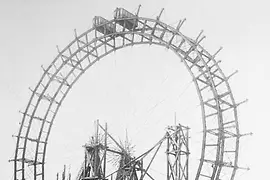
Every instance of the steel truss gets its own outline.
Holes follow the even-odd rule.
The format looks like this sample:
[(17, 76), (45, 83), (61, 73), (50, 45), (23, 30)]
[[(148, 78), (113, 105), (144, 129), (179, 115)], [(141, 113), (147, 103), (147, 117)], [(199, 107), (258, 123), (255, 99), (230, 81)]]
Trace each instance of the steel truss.
[[(158, 152), (162, 150), (161, 145), (165, 142), (167, 142), (166, 150), (167, 162), (167, 180), (188, 180), (188, 158), (189, 154), (188, 141), (188, 132), (189, 128), (181, 125), (169, 126), (164, 136), (152, 147), (148, 150), (137, 157), (133, 157), (128, 153), (126, 149), (119, 144), (112, 136), (108, 131), (106, 123), (105, 128), (100, 125), (98, 119), (96, 122), (96, 131), (95, 136), (92, 136), (91, 141), (85, 145), (85, 158), (80, 170), (77, 176), (76, 180), (85, 180), (90, 179), (103, 180), (107, 179), (114, 180), (142, 180), (146, 177), (155, 180), (155, 178), (149, 171), (150, 168), (154, 161), (156, 157)], [(110, 174), (106, 175), (106, 167), (108, 164), (107, 158), (108, 154), (113, 155), (120, 156), (118, 164), (118, 169)], [(108, 146), (108, 140), (111, 140), (118, 150), (112, 149), (113, 145)], [(150, 160), (145, 160), (150, 157)]]
[[(41, 180), (45, 180), (45, 162), (46, 152), (49, 135), (57, 113), (66, 96), (73, 86), (84, 72), (105, 56), (117, 50), (125, 47), (144, 44), (157, 45), (167, 48), (174, 52), (181, 60), (192, 77), (197, 90), (197, 94), (201, 103), (201, 107), (203, 130), (203, 137), (200, 161), (195, 179), (219, 179), (220, 174), (227, 174), (226, 178), (233, 180), (238, 166), (238, 152), (240, 135), (237, 114), (237, 107), (240, 103), (235, 102), (228, 80), (235, 73), (226, 77), (219, 66), (219, 62), (215, 58), (218, 52), (212, 55), (203, 48), (199, 43), (205, 38), (200, 35), (194, 40), (182, 34), (180, 29), (184, 21), (180, 21), (177, 27), (172, 27), (160, 20), (161, 14), (155, 19), (140, 17), (138, 11), (136, 15), (131, 16), (127, 18), (117, 17), (111, 20), (107, 20), (100, 24), (96, 24), (90, 29), (78, 36), (75, 30), (75, 39), (62, 50), (58, 50), (58, 54), (51, 64), (47, 68), (43, 68), (44, 72), (36, 87), (32, 90), (32, 94), (23, 115), (17, 138), (16, 149), (14, 159), (14, 180), (23, 180), (28, 179)], [(207, 154), (210, 150), (213, 153)]]
[(167, 152), (166, 150), (167, 158), (167, 180), (188, 180), (188, 166), (189, 154), (190, 154), (188, 142), (189, 136), (189, 132), (188, 134), (189, 128), (184, 126), (183, 126), (179, 124), (174, 126), (168, 127), (167, 134)]

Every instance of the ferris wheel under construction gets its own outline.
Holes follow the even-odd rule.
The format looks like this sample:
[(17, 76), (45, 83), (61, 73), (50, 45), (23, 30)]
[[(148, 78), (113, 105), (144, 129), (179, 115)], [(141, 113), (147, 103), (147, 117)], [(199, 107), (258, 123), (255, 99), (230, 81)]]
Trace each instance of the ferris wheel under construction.
[[(46, 153), (49, 136), (58, 111), (71, 88), (83, 74), (97, 62), (107, 55), (125, 47), (145, 44), (162, 46), (174, 52), (184, 65), (192, 78), (199, 98), (202, 117), (202, 138), (200, 156), (195, 177), (196, 180), (219, 180), (221, 174), (227, 173), (228, 179), (233, 180), (238, 169), (246, 169), (239, 166), (238, 160), (239, 154), (239, 139), (246, 134), (240, 134), (237, 113), (237, 107), (244, 102), (236, 103), (228, 81), (236, 72), (228, 76), (223, 73), (219, 65), (220, 61), (215, 59), (220, 49), (212, 55), (200, 45), (204, 38), (201, 31), (195, 40), (181, 33), (181, 28), (186, 19), (180, 20), (177, 26), (173, 27), (161, 21), (162, 10), (156, 18), (147, 18), (139, 16), (140, 5), (136, 13), (131, 13), (123, 8), (115, 8), (113, 20), (107, 20), (100, 16), (94, 17), (92, 28), (79, 35), (75, 32), (75, 39), (62, 50), (58, 50), (58, 55), (47, 68), (43, 68), (44, 73), (34, 89), (26, 108), (22, 113), (23, 117), (20, 126), (19, 132), (16, 136), (17, 141), (14, 159), (10, 160), (14, 163), (14, 180), (25, 180), (29, 179), (40, 180), (45, 180), (45, 165)], [(135, 157), (130, 154), (128, 148), (119, 142), (112, 136), (107, 128), (107, 124), (102, 125), (96, 120), (95, 127), (96, 131), (93, 137), (85, 146), (85, 156), (82, 167), (78, 173), (77, 180), (100, 179), (123, 180), (156, 179), (148, 171), (152, 164), (154, 159), (162, 144), (166, 144), (165, 157), (166, 155), (166, 180), (189, 180), (189, 157), (190, 153), (189, 144), (189, 127), (180, 124), (168, 125), (163, 137), (157, 142), (153, 142), (153, 146), (139, 156)], [(117, 170), (111, 173), (107, 173), (106, 169), (109, 165), (108, 156), (113, 153), (118, 157), (117, 164)], [(108, 145), (108, 140), (113, 143), (116, 149)], [(211, 154), (205, 154), (211, 148)], [(32, 174), (28, 178), (25, 174)], [(145, 161), (146, 156), (150, 159)]]

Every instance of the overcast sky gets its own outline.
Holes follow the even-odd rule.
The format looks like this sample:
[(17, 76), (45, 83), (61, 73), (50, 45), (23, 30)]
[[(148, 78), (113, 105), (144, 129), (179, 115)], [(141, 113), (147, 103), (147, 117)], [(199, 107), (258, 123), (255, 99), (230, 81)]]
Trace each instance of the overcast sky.
[[(238, 102), (248, 98), (248, 103), (243, 105), (239, 109), (240, 128), (243, 133), (252, 131), (254, 135), (243, 140), (244, 147), (242, 159), (244, 167), (250, 167), (252, 171), (246, 172), (240, 171), (240, 179), (250, 180), (259, 179), (266, 179), (270, 160), (269, 130), (269, 108), (270, 76), (268, 70), (269, 65), (270, 19), (270, 2), (261, 0), (252, 1), (248, 0), (196, 0), (152, 0), (138, 1), (120, 0), (111, 1), (99, 0), (54, 1), (28, 0), (12, 0), (6, 1), (0, 0), (0, 60), (1, 64), (0, 77), (0, 107), (1, 111), (0, 130), (1, 151), (0, 156), (1, 179), (11, 179), (13, 171), (11, 163), (7, 161), (12, 158), (15, 148), (15, 140), (11, 138), (12, 134), (16, 133), (21, 116), (17, 111), (24, 110), (30, 97), (29, 87), (34, 87), (42, 74), (41, 65), (48, 65), (57, 54), (56, 45), (63, 49), (74, 37), (73, 29), (81, 33), (92, 27), (92, 18), (96, 15), (100, 15), (108, 19), (112, 18), (114, 8), (123, 7), (134, 13), (140, 3), (142, 6), (140, 16), (155, 18), (163, 7), (165, 9), (161, 20), (171, 25), (176, 26), (179, 19), (188, 18), (182, 29), (184, 34), (193, 38), (197, 36), (202, 28), (207, 37), (203, 45), (208, 51), (214, 53), (221, 45), (224, 49), (218, 54), (218, 59), (222, 60), (221, 66), (227, 76), (235, 70), (239, 70), (238, 74), (230, 81), (235, 97)], [(185, 78), (185, 74), (177, 74), (182, 67), (176, 68), (177, 61), (163, 63), (162, 59), (174, 59), (173, 55), (165, 49), (146, 47), (132, 48), (118, 52), (107, 57), (107, 61), (102, 62), (91, 72), (86, 74), (74, 89), (63, 105), (63, 109), (59, 113), (59, 122), (54, 133), (55, 137), (51, 137), (52, 144), (49, 148), (56, 147), (58, 142), (69, 133), (63, 120), (67, 120), (68, 128), (73, 126), (69, 118), (89, 119), (100, 118), (105, 121), (111, 117), (101, 114), (102, 102), (106, 102), (106, 98), (102, 99), (104, 95), (110, 96), (113, 103), (115, 94), (107, 95), (126, 88), (116, 88), (120, 87), (128, 87), (119, 104), (130, 104), (121, 116), (123, 119), (132, 117), (128, 113), (135, 109), (140, 119), (160, 117), (161, 108), (155, 115), (148, 115), (139, 104), (149, 97), (149, 107), (158, 102), (158, 93), (152, 97), (153, 88), (159, 86), (165, 79), (168, 85), (160, 91), (161, 101), (165, 98), (172, 99), (167, 94), (173, 93), (175, 74)], [(87, 107), (92, 107), (94, 103), (99, 107), (100, 112), (93, 115), (87, 111)], [(134, 76), (138, 68), (148, 77), (150, 82), (142, 81), (140, 75)], [(164, 118), (169, 114), (177, 110), (172, 108), (163, 113)], [(132, 92), (134, 97), (130, 97), (130, 91), (135, 89), (137, 84), (140, 93)], [(156, 67), (152, 74), (147, 74), (148, 67)], [(133, 104), (129, 102), (129, 98), (142, 100)], [(145, 95), (142, 90), (146, 84), (150, 84), (146, 91)], [(65, 157), (69, 157), (71, 153), (67, 152), (58, 152), (63, 153)], [(75, 146), (71, 140), (63, 143)], [(61, 165), (63, 165), (55, 159), (50, 162)], [(187, 96), (195, 91), (190, 87)], [(127, 77), (132, 79), (138, 83), (131, 83)], [(183, 79), (184, 84), (188, 84), (188, 79)], [(100, 99), (91, 100), (94, 96), (102, 98)], [(86, 138), (89, 133), (81, 134)], [(81, 112), (79, 118), (75, 113)], [(120, 111), (122, 106), (115, 107)], [(112, 82), (107, 82), (110, 76)], [(151, 80), (160, 78), (155, 82)], [(154, 59), (159, 59), (155, 64)], [(88, 125), (92, 123), (83, 122)], [(93, 97), (89, 94), (94, 93)]]

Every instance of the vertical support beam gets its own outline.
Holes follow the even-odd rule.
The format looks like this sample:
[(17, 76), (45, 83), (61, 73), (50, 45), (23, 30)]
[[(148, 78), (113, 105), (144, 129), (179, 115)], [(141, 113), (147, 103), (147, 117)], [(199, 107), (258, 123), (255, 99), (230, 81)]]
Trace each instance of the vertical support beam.
[(86, 175), (87, 163), (87, 150), (85, 149), (84, 163), (84, 177), (86, 177), (87, 173)]
[(189, 163), (189, 152), (190, 154), (189, 149), (189, 127), (187, 127), (186, 134), (186, 141), (187, 145), (186, 143), (188, 154), (187, 155), (186, 166), (185, 164), (186, 168), (186, 179), (188, 180), (189, 178), (189, 165), (188, 167)]
[(166, 152), (167, 158), (167, 180), (171, 179), (170, 178), (170, 167), (169, 152), (170, 143), (169, 138), (169, 134), (167, 131), (166, 135), (167, 133), (167, 148)]
[(103, 173), (103, 177), (105, 180), (106, 174), (105, 176), (106, 172), (106, 162), (107, 148), (107, 122), (105, 125), (105, 134), (104, 147), (105, 145), (104, 154), (104, 160)]
[(66, 170), (66, 165), (64, 165), (64, 169), (62, 173), (62, 180), (65, 180)]
[[(96, 146), (95, 147), (94, 154), (94, 176), (99, 176), (99, 150), (97, 146)], [(99, 138), (98, 140), (99, 136), (98, 137), (99, 129), (99, 120), (97, 120), (96, 123), (96, 128), (95, 141), (95, 145), (99, 144), (97, 143), (99, 143)]]
[(96, 128), (95, 132), (96, 130), (95, 135), (95, 142), (97, 145), (98, 141), (98, 135), (99, 131), (98, 133), (99, 125), (99, 121), (97, 118), (96, 123)]
[(141, 175), (140, 180), (142, 180), (143, 172), (144, 172), (143, 169), (144, 171), (143, 164), (143, 159), (141, 159)]
[(179, 126), (175, 126), (175, 131), (177, 132), (179, 129), (180, 127), (180, 131), (179, 132), (175, 134), (175, 139), (177, 144), (178, 142), (178, 147), (176, 149), (177, 153), (176, 151), (176, 160), (179, 161), (175, 164), (178, 164), (178, 167), (176, 167), (176, 172), (178, 172), (178, 174), (176, 174), (177, 179), (176, 177), (176, 179), (180, 180), (183, 173), (181, 173), (181, 170), (182, 166), (186, 166), (184, 165), (183, 165), (181, 161), (182, 161), (181, 154), (182, 146), (182, 142), (181, 142), (183, 137), (181, 135), (182, 128), (180, 124)]
[(176, 134), (175, 132), (174, 137), (175, 143), (178, 143), (176, 148), (174, 149), (175, 153), (175, 162), (176, 160), (175, 164), (176, 168), (175, 166), (175, 175), (176, 179), (175, 177), (176, 180), (180, 180), (181, 175), (180, 177), (181, 161), (181, 153), (180, 155), (181, 151), (181, 136), (180, 132), (178, 132), (177, 133), (179, 126), (176, 125), (175, 128), (175, 130)]

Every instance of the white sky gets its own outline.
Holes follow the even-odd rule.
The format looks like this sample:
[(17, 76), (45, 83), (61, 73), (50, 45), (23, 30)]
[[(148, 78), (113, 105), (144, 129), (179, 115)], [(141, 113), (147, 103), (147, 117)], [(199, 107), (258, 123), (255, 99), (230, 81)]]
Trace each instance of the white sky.
[[(237, 69), (241, 71), (230, 81), (236, 100), (241, 101), (248, 98), (249, 102), (239, 108), (239, 119), (242, 133), (253, 131), (254, 135), (243, 140), (244, 147), (241, 159), (244, 167), (249, 166), (252, 170), (248, 172), (240, 172), (240, 179), (250, 180), (257, 179), (262, 179), (267, 177), (270, 147), (268, 143), (269, 120), (268, 109), (270, 86), (270, 76), (267, 70), (269, 66), (270, 14), (268, 1), (259, 0), (255, 1), (240, 0), (236, 1), (230, 0), (223, 1), (215, 0), (198, 1), (192, 0), (188, 1), (180, 0), (133, 1), (123, 0), (107, 1), (101, 0), (53, 1), (15, 0), (6, 1), (0, 0), (0, 60), (1, 64), (0, 103), (1, 114), (0, 125), (0, 134), (1, 150), (0, 157), (1, 179), (11, 179), (13, 173), (11, 164), (7, 160), (12, 158), (16, 142), (11, 138), (12, 134), (16, 133), (21, 116), (18, 111), (25, 108), (30, 96), (29, 87), (34, 87), (42, 74), (41, 65), (49, 65), (57, 53), (55, 46), (59, 45), (62, 49), (74, 38), (73, 29), (77, 29), (78, 33), (82, 33), (91, 27), (92, 19), (95, 15), (100, 15), (108, 19), (112, 18), (113, 10), (117, 7), (123, 7), (132, 12), (136, 10), (138, 4), (142, 4), (140, 15), (155, 18), (163, 7), (166, 8), (161, 20), (172, 25), (176, 25), (179, 19), (188, 18), (183, 28), (183, 34), (195, 38), (202, 28), (207, 37), (203, 44), (206, 49), (213, 53), (221, 46), (225, 47), (217, 57), (222, 60), (221, 67), (227, 75)], [(129, 113), (135, 110), (139, 112), (139, 119), (161, 117), (160, 112), (164, 110), (163, 118), (172, 119), (175, 109), (160, 109), (152, 114), (144, 113), (143, 109), (156, 104), (158, 97), (167, 98), (170, 93), (180, 87), (173, 87), (173, 82), (178, 81), (177, 77), (186, 84), (189, 80), (182, 78), (186, 75), (181, 73), (182, 65), (174, 61), (161, 61), (165, 59), (176, 59), (173, 54), (164, 49), (146, 46), (126, 49), (111, 55), (98, 64), (93, 71), (87, 73), (76, 85), (66, 100), (56, 119), (57, 123), (51, 137), (51, 162), (58, 164), (62, 167), (62, 162), (56, 161), (57, 144), (67, 146), (67, 149), (81, 144), (64, 138), (71, 132), (67, 130), (74, 126), (74, 118), (91, 120), (91, 122), (85, 120), (72, 129), (73, 133), (78, 133), (82, 128), (87, 131), (86, 125), (91, 125), (93, 119), (99, 118), (105, 121), (115, 118), (124, 119), (133, 118)], [(154, 88), (159, 87), (165, 78), (169, 79), (168, 85), (153, 95)], [(68, 158), (70, 153), (61, 151), (60, 154)], [(85, 138), (91, 133), (81, 133), (80, 137)], [(149, 106), (139, 104), (148, 99)], [(111, 98), (104, 108), (105, 97)], [(122, 111), (122, 114), (111, 115), (115, 111)], [(118, 105), (109, 104), (119, 99)], [(90, 108), (96, 108), (95, 113), (91, 113)], [(118, 99), (119, 93), (125, 93)], [(107, 116), (101, 109), (107, 110)], [(194, 92), (191, 86), (190, 95)], [(109, 109), (113, 107), (117, 110)], [(48, 161), (50, 156), (48, 151)]]

